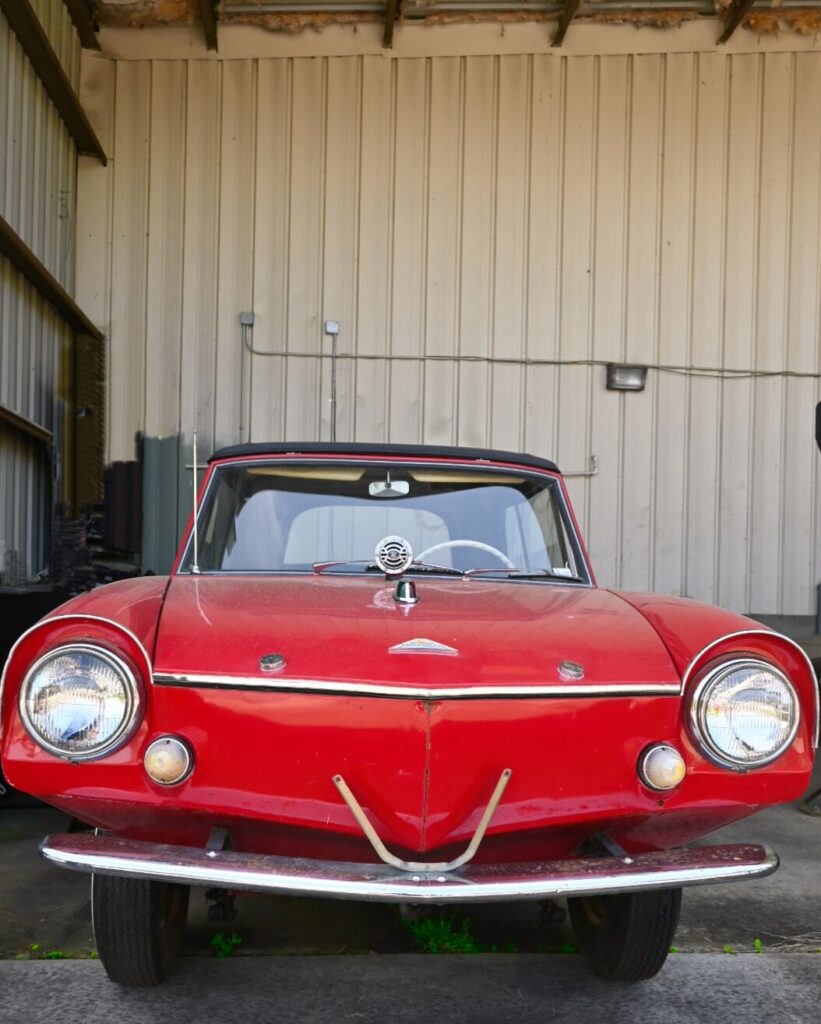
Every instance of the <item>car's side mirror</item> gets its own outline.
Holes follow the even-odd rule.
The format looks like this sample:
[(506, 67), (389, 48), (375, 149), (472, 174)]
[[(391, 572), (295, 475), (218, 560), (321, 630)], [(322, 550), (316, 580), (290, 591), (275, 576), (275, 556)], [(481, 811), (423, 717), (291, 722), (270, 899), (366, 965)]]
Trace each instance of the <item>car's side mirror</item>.
[(819, 402), (816, 407), (815, 436), (819, 449), (821, 449), (821, 402)]

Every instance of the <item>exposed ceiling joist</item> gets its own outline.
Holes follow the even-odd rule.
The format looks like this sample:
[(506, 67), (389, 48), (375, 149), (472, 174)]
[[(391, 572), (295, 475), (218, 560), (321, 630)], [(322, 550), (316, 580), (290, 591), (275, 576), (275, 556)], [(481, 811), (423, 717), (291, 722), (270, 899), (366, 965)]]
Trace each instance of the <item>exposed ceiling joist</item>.
[(718, 41), (719, 45), (727, 42), (733, 34), (753, 5), (754, 0), (735, 0), (730, 8), (724, 30)]
[(98, 27), (95, 22), (93, 9), (89, 0), (63, 0), (80, 39), (83, 48), (100, 50), (100, 45), (95, 33)]
[(394, 27), (399, 8), (399, 0), (386, 0), (386, 6), (385, 21), (383, 39), (383, 48), (392, 48)]
[(73, 139), (80, 154), (95, 156), (105, 165), (106, 155), (84, 111), (40, 22), (31, 5), (30, 0), (0, 0), (0, 8), (54, 105)]
[(199, 0), (199, 10), (206, 42), (207, 50), (218, 51), (217, 24), (215, 6), (215, 0)]
[(552, 46), (557, 48), (561, 46), (571, 22), (576, 15), (580, 4), (580, 0), (566, 0), (564, 8), (560, 17), (558, 27), (552, 41)]
[(530, 22), (549, 22), (556, 46), (561, 46), (571, 21), (605, 25), (631, 25), (637, 28), (673, 29), (693, 20), (712, 19), (722, 22), (714, 30), (716, 39), (724, 30), (726, 41), (738, 25), (753, 28), (758, 36), (778, 35), (779, 31), (793, 31), (809, 37), (821, 33), (821, 0), (758, 0), (740, 9), (738, 0), (585, 0), (584, 5), (567, 0), (395, 0), (339, 0), (63, 0), (67, 3), (90, 5), (99, 24), (106, 28), (133, 28), (193, 25), (198, 34), (207, 31), (208, 45), (214, 50), (225, 26), (250, 25), (269, 31), (291, 33), (322, 31), (332, 26), (351, 26), (354, 32), (358, 23), (376, 23), (382, 44), (389, 49), (399, 25), (414, 21), (432, 26), (484, 23), (514, 24)]

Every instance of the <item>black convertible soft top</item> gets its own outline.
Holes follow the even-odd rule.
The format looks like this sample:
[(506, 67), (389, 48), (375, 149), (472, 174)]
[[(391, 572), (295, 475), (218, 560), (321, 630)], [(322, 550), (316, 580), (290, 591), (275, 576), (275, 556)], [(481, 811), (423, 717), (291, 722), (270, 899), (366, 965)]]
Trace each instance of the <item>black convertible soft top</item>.
[(378, 455), (384, 456), (460, 459), (509, 463), (554, 472), (559, 472), (558, 467), (551, 461), (527, 454), (496, 450), (449, 446), (388, 444), (382, 443), (306, 442), (263, 442), (237, 445), (220, 449), (213, 454), (208, 461), (275, 454), (314, 455), (318, 454), (362, 456)]

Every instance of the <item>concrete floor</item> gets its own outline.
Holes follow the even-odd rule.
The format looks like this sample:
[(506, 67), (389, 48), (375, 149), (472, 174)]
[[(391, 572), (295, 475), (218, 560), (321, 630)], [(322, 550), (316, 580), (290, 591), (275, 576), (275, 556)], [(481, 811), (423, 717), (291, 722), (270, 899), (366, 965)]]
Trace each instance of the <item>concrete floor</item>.
[(160, 989), (125, 990), (107, 982), (101, 964), (89, 960), (41, 964), (0, 961), (0, 1019), (7, 1024), (153, 1024), (157, 1021), (191, 1022), (228, 1020), (254, 1024), (344, 1024), (412, 1024), (445, 1021), (449, 1024), (602, 1024), (697, 1024), (701, 1022), (742, 1021), (746, 1024), (808, 1024), (817, 1021), (821, 982), (821, 956), (805, 954), (738, 955), (698, 954), (672, 957), (659, 977), (637, 986), (607, 984), (593, 977), (579, 957), (511, 956), (430, 957), (426, 956), (242, 958), (219, 962), (188, 959)]

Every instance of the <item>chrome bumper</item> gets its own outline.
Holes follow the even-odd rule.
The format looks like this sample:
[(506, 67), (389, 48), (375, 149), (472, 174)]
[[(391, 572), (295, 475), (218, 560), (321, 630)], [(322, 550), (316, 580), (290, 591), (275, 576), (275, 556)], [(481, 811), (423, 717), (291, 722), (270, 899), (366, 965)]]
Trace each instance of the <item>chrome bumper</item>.
[(620, 857), (587, 858), (499, 865), (471, 864), (457, 871), (406, 873), (384, 865), (308, 860), (157, 844), (92, 834), (55, 834), (42, 841), (41, 852), (49, 862), (74, 870), (229, 889), (332, 898), (404, 903), (493, 902), (659, 889), (762, 877), (778, 868), (778, 856), (768, 848), (755, 845), (706, 846)]

